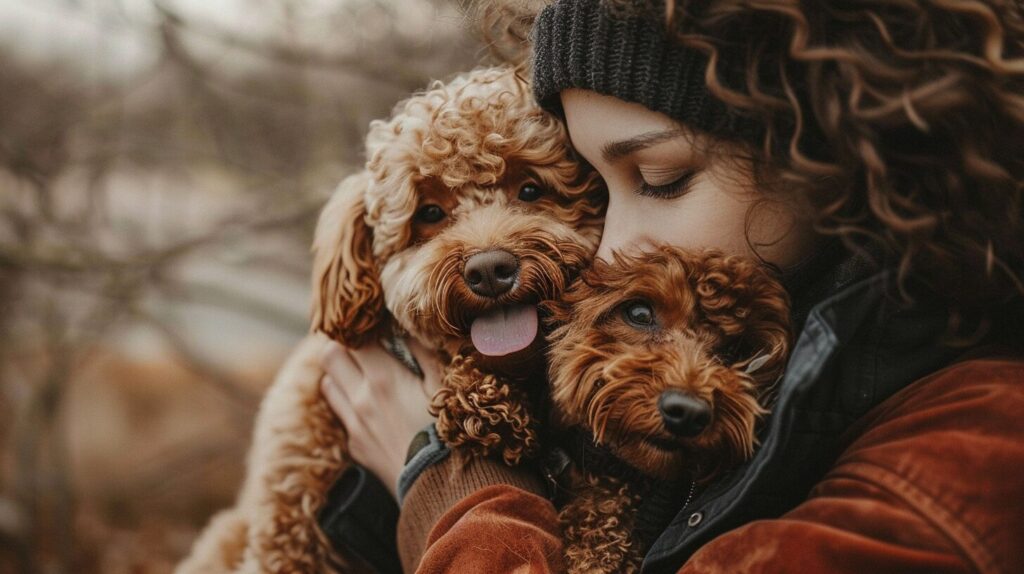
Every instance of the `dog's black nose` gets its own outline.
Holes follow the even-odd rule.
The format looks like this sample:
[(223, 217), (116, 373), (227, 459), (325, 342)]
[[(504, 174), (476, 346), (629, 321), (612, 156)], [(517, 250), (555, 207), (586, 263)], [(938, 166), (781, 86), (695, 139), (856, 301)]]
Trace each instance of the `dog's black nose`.
[(518, 261), (514, 255), (504, 250), (492, 250), (473, 255), (466, 260), (463, 276), (466, 283), (474, 293), (481, 296), (495, 298), (511, 290), (516, 280), (519, 269)]
[(699, 435), (711, 421), (711, 408), (706, 402), (679, 390), (672, 389), (662, 392), (658, 402), (658, 408), (666, 428), (669, 432), (678, 437), (693, 437)]

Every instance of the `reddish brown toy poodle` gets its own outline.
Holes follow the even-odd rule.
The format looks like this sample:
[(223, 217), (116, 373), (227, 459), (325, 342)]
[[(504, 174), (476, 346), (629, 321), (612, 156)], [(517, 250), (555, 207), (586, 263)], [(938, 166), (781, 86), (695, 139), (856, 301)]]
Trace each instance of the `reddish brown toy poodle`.
[(732, 466), (751, 457), (756, 443), (755, 427), (767, 408), (771, 391), (784, 369), (789, 349), (789, 306), (786, 292), (759, 261), (710, 251), (690, 253), (673, 247), (661, 247), (652, 252), (633, 256), (616, 255), (612, 263), (597, 261), (553, 309), (552, 320), (560, 326), (551, 334), (550, 379), (555, 425), (584, 443), (568, 449), (581, 454), (565, 475), (569, 499), (560, 512), (570, 573), (637, 572), (645, 550), (633, 534), (636, 507), (656, 481), (681, 481), (690, 492)]

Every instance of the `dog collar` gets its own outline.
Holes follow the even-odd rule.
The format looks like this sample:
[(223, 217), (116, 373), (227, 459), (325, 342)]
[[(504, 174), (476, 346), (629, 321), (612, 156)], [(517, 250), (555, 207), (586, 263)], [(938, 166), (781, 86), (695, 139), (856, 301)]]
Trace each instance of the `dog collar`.
[(610, 477), (631, 485), (639, 492), (644, 491), (653, 479), (627, 463), (617, 456), (607, 447), (596, 444), (591, 434), (582, 428), (574, 427), (560, 434), (563, 439), (548, 449), (541, 460), (541, 469), (548, 483), (549, 493), (556, 501), (571, 493), (569, 485), (570, 470), (574, 468), (580, 472)]

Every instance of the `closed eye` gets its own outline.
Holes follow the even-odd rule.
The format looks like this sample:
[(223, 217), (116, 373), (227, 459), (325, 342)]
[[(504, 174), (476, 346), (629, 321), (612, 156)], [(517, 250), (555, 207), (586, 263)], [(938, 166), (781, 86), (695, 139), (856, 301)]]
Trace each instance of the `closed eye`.
[(683, 173), (679, 178), (667, 183), (654, 185), (644, 181), (634, 192), (639, 195), (659, 199), (674, 199), (685, 195), (690, 189), (697, 172), (692, 170)]

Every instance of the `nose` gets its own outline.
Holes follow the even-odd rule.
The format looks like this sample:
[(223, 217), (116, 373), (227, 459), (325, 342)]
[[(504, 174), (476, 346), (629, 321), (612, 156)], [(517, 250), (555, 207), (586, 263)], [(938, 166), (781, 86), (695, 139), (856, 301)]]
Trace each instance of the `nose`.
[(658, 402), (658, 408), (667, 431), (678, 437), (693, 437), (698, 435), (710, 424), (711, 410), (708, 403), (679, 390), (665, 390), (661, 395)]
[(598, 248), (595, 257), (608, 262), (614, 261), (613, 252), (620, 251), (635, 251), (640, 250), (652, 243), (651, 238), (666, 237), (658, 232), (658, 228), (651, 226), (652, 217), (650, 212), (637, 210), (633, 208), (631, 199), (624, 201), (613, 194), (609, 199), (609, 204), (606, 212), (605, 223)]
[(595, 257), (609, 262), (614, 260), (612, 255), (613, 251), (623, 248), (627, 243), (626, 234), (621, 230), (615, 229), (607, 225), (608, 220), (606, 217), (606, 228), (603, 232)]
[(519, 269), (518, 261), (514, 255), (504, 250), (492, 250), (476, 254), (467, 259), (465, 265), (463, 273), (464, 280), (471, 290), (478, 295), (485, 297), (495, 298), (511, 290), (518, 275)]

